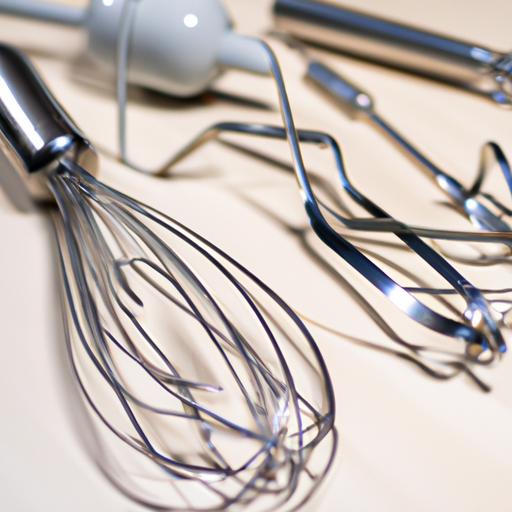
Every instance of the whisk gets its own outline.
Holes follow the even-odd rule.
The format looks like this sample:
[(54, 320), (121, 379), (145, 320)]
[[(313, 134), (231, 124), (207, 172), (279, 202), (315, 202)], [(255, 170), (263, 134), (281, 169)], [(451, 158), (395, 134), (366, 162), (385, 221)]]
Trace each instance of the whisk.
[[(220, 123), (206, 130), (157, 170), (148, 172), (161, 176), (167, 175), (172, 166), (207, 141), (224, 132), (244, 133), (266, 138), (286, 139), (290, 148), (295, 173), (309, 220), (316, 234), (327, 246), (344, 259), (386, 296), (398, 308), (416, 321), (436, 332), (467, 341), (466, 354), (470, 361), (486, 364), (495, 360), (506, 350), (505, 342), (495, 319), (495, 315), (480, 292), (426, 244), (421, 241), (408, 227), (392, 218), (353, 187), (345, 173), (340, 150), (335, 140), (328, 134), (304, 130), (296, 130), (280, 67), (275, 55), (267, 44), (257, 39), (245, 39), (252, 42), (251, 53), (259, 56), (258, 62), (262, 62), (265, 55), (269, 64), (265, 67), (262, 63), (257, 67), (260, 72), (267, 71), (274, 81), (277, 89), (284, 129), (272, 126), (246, 123)], [(369, 231), (388, 231), (394, 234), (423, 259), (454, 287), (454, 293), (459, 294), (467, 303), (462, 322), (454, 321), (438, 314), (427, 307), (407, 290), (394, 281), (334, 230), (324, 216), (325, 212), (351, 228)], [(316, 197), (303, 161), (299, 142), (313, 143), (331, 148), (343, 186), (354, 201), (362, 206), (376, 219), (350, 219), (336, 214)], [(126, 86), (129, 74), (128, 44), (130, 31), (136, 26), (135, 4), (128, 1), (124, 4), (126, 15), (119, 28), (117, 69), (117, 84), (120, 119), (119, 128), (121, 159), (138, 170), (144, 170), (130, 163), (126, 155)]]
[(52, 212), (58, 247), (66, 344), (74, 375), (102, 436), (107, 440), (131, 448), (128, 455), (120, 448), (122, 473), (105, 466), (111, 480), (134, 500), (162, 510), (224, 510), (243, 505), (245, 510), (273, 509), (282, 505), (294, 510), (309, 498), (330, 466), (336, 443), (333, 390), (327, 369), (315, 342), (296, 314), (268, 287), (236, 261), (179, 222), (99, 182), (94, 176), (98, 160), (92, 147), (56, 101), (22, 52), (3, 44), (0, 48), (0, 138), (12, 171), (21, 175), (32, 197), (57, 204)]

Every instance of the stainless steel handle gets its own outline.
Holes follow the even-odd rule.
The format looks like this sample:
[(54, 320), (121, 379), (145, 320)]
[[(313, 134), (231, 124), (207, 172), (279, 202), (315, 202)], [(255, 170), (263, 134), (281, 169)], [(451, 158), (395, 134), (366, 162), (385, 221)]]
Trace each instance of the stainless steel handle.
[(509, 56), (486, 48), (480, 45), (447, 37), (359, 12), (336, 5), (310, 0), (276, 0), (274, 7), (275, 20), (278, 27), (303, 40), (385, 65), (422, 75), (488, 95), (500, 103), (510, 103), (510, 73)]
[(84, 136), (50, 92), (25, 54), (9, 45), (0, 44), (0, 149), (7, 158), (13, 169), (22, 176), (32, 196), (38, 199), (49, 196), (41, 171), (55, 165), (60, 158), (66, 157), (83, 166), (90, 172), (96, 172), (97, 164), (97, 155)]

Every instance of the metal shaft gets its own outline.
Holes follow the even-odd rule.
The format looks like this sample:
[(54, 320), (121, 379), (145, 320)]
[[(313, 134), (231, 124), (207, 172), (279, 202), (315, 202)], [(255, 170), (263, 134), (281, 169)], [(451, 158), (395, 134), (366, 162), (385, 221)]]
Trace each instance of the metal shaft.
[(43, 170), (55, 165), (60, 158), (65, 157), (83, 166), (91, 173), (95, 173), (97, 166), (97, 156), (89, 143), (48, 89), (24, 53), (6, 44), (0, 44), (0, 148), (8, 160), (12, 171), (16, 171), (21, 175), (33, 197), (37, 199), (47, 199), (51, 196), (45, 182)]
[(488, 95), (500, 103), (510, 103), (509, 88), (510, 81), (507, 55), (491, 50), (480, 45), (440, 35), (359, 12), (336, 5), (310, 0), (276, 0), (274, 7), (275, 20), (278, 27), (305, 41), (340, 51), (347, 54), (445, 82)]

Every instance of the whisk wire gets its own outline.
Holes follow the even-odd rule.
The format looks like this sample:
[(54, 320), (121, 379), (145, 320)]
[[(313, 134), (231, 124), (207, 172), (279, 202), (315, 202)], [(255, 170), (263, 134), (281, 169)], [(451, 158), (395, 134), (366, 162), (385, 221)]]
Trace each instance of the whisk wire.
[[(307, 466), (310, 453), (332, 429), (334, 399), (325, 365), (310, 335), (293, 311), (245, 268), (181, 224), (103, 185), (71, 162), (63, 161), (60, 170), (48, 175), (48, 183), (57, 201), (58, 211), (53, 216), (59, 245), (63, 295), (66, 304), (65, 325), (68, 348), (74, 373), (87, 402), (103, 424), (120, 439), (140, 453), (149, 457), (172, 477), (194, 480), (221, 498), (222, 506), (204, 510), (223, 510), (236, 503), (257, 503), (261, 494), (273, 494), (285, 503), (294, 495), (299, 486), (299, 478)], [(243, 399), (253, 423), (251, 427), (232, 420), (200, 402), (192, 392), (215, 390), (223, 395), (223, 387), (184, 377), (139, 319), (133, 308), (145, 309), (145, 301), (130, 283), (136, 275), (161, 297), (173, 304), (200, 327), (217, 351)], [(170, 234), (200, 256), (219, 273), (247, 307), (272, 351), (279, 368), (279, 377), (260, 354), (254, 344), (232, 318), (224, 304), (211, 293), (192, 267), (146, 223), (139, 220), (139, 216)], [(299, 391), (281, 345), (285, 340), (296, 353), (303, 349), (262, 301), (226, 268), (226, 264), (254, 284), (256, 290), (278, 307), (293, 325), (314, 356), (315, 364), (304, 353), (300, 355), (320, 381), (328, 385), (323, 391), (325, 402), (320, 409)], [(204, 447), (203, 464), (183, 460), (164, 449), (165, 443), (153, 429), (146, 430), (146, 413), (197, 424)], [(182, 412), (151, 404), (129, 389), (123, 369), (116, 361), (121, 355), (141, 370), (161, 389), (181, 403)], [(86, 372), (88, 359), (112, 391), (132, 430), (121, 427), (109, 417), (112, 412), (95, 402)], [(215, 438), (215, 431), (224, 428), (238, 436), (254, 440), (260, 446), (244, 461), (234, 464), (226, 459)], [(233, 494), (218, 487), (221, 481), (229, 480), (238, 481), (240, 488)], [(288, 475), (280, 485), (270, 485), (270, 474)], [(139, 349), (139, 341), (145, 343), (151, 352)], [(235, 368), (233, 358), (243, 364)], [(75, 345), (74, 336), (80, 341)]]

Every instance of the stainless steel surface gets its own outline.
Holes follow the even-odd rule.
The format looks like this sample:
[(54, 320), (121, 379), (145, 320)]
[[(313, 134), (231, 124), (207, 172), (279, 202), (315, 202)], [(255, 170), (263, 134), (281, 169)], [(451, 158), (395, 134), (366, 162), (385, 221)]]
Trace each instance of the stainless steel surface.
[(36, 199), (51, 199), (42, 171), (54, 166), (59, 159), (64, 156), (81, 165), (94, 175), (97, 169), (97, 155), (83, 135), (49, 91), (28, 59), (22, 52), (8, 45), (0, 44), (0, 150), (7, 158), (11, 168), (9, 172), (16, 171), (21, 175), (32, 197)]
[(303, 40), (361, 58), (429, 77), (487, 95), (498, 103), (509, 104), (511, 91), (510, 76), (511, 67), (509, 54), (500, 53), (477, 44), (448, 37), (359, 12), (336, 5), (308, 0), (276, 0), (274, 7), (275, 21), (278, 28), (286, 31)]

